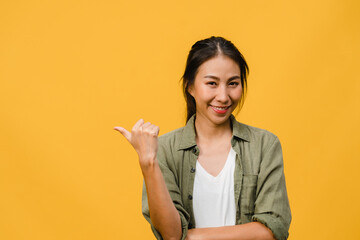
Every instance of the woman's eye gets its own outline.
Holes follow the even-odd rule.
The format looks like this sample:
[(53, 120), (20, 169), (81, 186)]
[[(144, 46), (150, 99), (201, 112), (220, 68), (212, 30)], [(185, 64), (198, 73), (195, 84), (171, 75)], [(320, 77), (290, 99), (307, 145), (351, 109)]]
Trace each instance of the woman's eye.
[(215, 82), (209, 82), (206, 84), (213, 86), (217, 85), (216, 84)]
[(240, 84), (237, 82), (230, 82), (229, 85), (232, 86), (236, 86)]

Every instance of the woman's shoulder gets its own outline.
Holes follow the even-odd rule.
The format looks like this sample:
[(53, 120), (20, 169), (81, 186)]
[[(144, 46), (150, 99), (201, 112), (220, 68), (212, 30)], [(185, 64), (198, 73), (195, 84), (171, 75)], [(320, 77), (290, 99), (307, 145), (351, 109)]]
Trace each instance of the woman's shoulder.
[(244, 147), (243, 148), (244, 153), (249, 153), (256, 159), (255, 155), (258, 154), (259, 163), (260, 165), (260, 159), (262, 159), (262, 154), (269, 153), (273, 154), (275, 153), (281, 155), (282, 150), (281, 149), (281, 144), (277, 136), (273, 133), (268, 130), (261, 128), (238, 122), (237, 124), (243, 134), (247, 138), (234, 138), (238, 141), (241, 141)]
[(185, 134), (184, 133), (185, 127), (180, 127), (164, 134), (158, 137), (159, 144), (165, 146), (173, 148), (179, 148), (180, 145), (185, 136), (184, 136)]
[(159, 136), (159, 141), (167, 141), (171, 139), (179, 138), (182, 134), (183, 133), (184, 127), (180, 127), (180, 128), (175, 129), (169, 132), (162, 134), (164, 135)]
[(174, 149), (179, 150), (183, 150), (188, 149), (196, 145), (196, 136), (194, 122), (194, 116), (187, 121), (187, 122), (185, 126), (178, 128), (160, 136), (159, 139), (159, 144), (162, 145), (169, 147), (174, 150)]
[(271, 138), (275, 138), (277, 137), (274, 133), (269, 131), (269, 130), (257, 127), (242, 123), (239, 124), (241, 124), (248, 129), (251, 135), (256, 136), (265, 136)]
[(258, 142), (265, 144), (268, 142), (273, 142), (278, 140), (278, 137), (272, 132), (268, 130), (243, 123), (236, 120), (233, 124), (234, 132), (236, 132), (238, 136), (243, 139), (250, 143), (260, 143)]

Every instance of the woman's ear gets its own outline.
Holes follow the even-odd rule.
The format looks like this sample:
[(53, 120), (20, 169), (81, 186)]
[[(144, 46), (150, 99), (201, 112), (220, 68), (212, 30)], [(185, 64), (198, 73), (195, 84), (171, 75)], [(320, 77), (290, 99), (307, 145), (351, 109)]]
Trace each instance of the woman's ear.
[(194, 97), (193, 92), (194, 91), (193, 84), (189, 86), (188, 87), (187, 89), (189, 93), (192, 97)]

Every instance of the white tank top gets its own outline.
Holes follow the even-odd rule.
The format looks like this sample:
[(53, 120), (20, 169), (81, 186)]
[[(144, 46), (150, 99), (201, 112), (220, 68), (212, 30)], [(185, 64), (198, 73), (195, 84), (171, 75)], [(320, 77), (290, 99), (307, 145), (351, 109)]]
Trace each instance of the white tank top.
[(197, 160), (193, 193), (193, 209), (195, 220), (195, 228), (218, 227), (222, 226), (235, 225), (236, 215), (234, 192), (234, 176), (236, 152), (231, 148), (225, 164), (220, 173), (215, 177), (210, 174), (202, 167)]

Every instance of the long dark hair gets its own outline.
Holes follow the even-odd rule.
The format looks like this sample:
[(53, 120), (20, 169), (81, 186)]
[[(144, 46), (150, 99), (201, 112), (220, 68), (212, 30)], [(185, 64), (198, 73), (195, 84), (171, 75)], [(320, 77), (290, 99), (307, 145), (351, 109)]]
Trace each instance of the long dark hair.
[(191, 116), (196, 113), (196, 105), (195, 100), (188, 91), (188, 87), (194, 84), (195, 78), (199, 68), (201, 64), (210, 59), (216, 56), (221, 54), (230, 58), (236, 63), (237, 63), (240, 69), (240, 73), (241, 83), (243, 90), (240, 103), (239, 104), (240, 110), (242, 106), (244, 101), (247, 85), (247, 76), (249, 72), (248, 66), (243, 56), (233, 43), (221, 37), (216, 37), (212, 36), (212, 37), (202, 40), (196, 42), (192, 47), (189, 53), (187, 60), (184, 74), (182, 77), (183, 92), (187, 106), (187, 116), (186, 121), (188, 121)]

